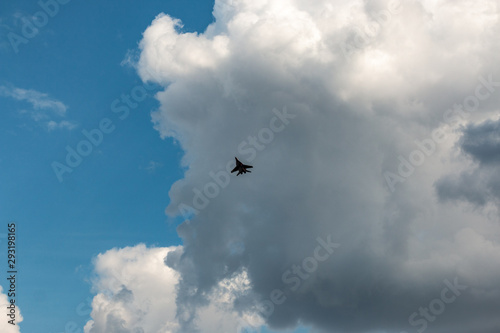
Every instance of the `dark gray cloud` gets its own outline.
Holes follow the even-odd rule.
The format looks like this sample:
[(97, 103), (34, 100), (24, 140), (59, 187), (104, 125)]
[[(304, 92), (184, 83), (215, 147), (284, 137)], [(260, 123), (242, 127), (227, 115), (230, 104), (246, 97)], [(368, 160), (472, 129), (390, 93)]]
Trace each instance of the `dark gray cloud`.
[(478, 124), (471, 124), (464, 128), (460, 142), (460, 146), (463, 151), (464, 152), (472, 157), (481, 164), (500, 163), (500, 120), (488, 120)]
[(499, 203), (500, 197), (500, 176), (499, 172), (500, 166), (500, 120), (493, 120), (489, 119), (480, 123), (471, 123), (462, 129), (460, 138), (458, 145), (462, 153), (472, 158), (475, 164), (458, 174), (445, 176), (436, 182), (436, 188), (439, 198), (443, 200), (460, 200), (469, 202), (477, 206), (483, 206), (490, 202)]

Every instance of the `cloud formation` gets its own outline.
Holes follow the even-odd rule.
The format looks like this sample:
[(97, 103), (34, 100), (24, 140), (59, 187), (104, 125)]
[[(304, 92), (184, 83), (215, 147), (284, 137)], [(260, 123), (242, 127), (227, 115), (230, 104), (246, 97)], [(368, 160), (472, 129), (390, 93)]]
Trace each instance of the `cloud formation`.
[(436, 182), (436, 188), (440, 199), (444, 201), (457, 200), (465, 201), (477, 206), (481, 207), (491, 203), (497, 206), (500, 204), (500, 177), (498, 173), (500, 158), (500, 120), (495, 120), (489, 119), (478, 124), (472, 123), (469, 124), (461, 130), (461, 137), (457, 144), (460, 149), (460, 153), (465, 157), (469, 157), (474, 163), (459, 173), (444, 176)]
[[(215, 1), (214, 22), (202, 33), (183, 33), (181, 20), (160, 13), (143, 34), (137, 68), (142, 79), (163, 85), (165, 89), (156, 96), (161, 106), (151, 114), (154, 125), (162, 137), (173, 137), (183, 147), (185, 175), (170, 188), (170, 203), (165, 212), (171, 216), (183, 215), (180, 207), (192, 206), (196, 197), (205, 197), (203, 210), (198, 210), (177, 228), (184, 242), (182, 251), (175, 250), (165, 253), (167, 266), (177, 272), (176, 305), (177, 332), (205, 331), (197, 321), (219, 284), (245, 272), (250, 287), (230, 301), (232, 308), (240, 314), (257, 313), (272, 328), (291, 328), (300, 323), (313, 325), (323, 332), (472, 332), (496, 333), (499, 327), (500, 229), (497, 216), (489, 217), (459, 200), (450, 204), (438, 199), (475, 184), (474, 192), (463, 196), (481, 204), (487, 192), (488, 175), (498, 174), (498, 163), (486, 162), (495, 146), (496, 134), (474, 134), (475, 127), (467, 123), (494, 119), (500, 100), (500, 72), (497, 61), (500, 8), (495, 0), (470, 1), (344, 1), (260, 0)], [(397, 170), (402, 160), (416, 150), (414, 171), (391, 193), (383, 173)], [(487, 166), (489, 174), (471, 175), (467, 183), (437, 181), (470, 168), (470, 160), (456, 149), (458, 141), (463, 151)], [(258, 136), (279, 109), (293, 116), (284, 130), (264, 140)], [(227, 180), (221, 174), (234, 155), (255, 166), (251, 174)], [(332, 243), (342, 244), (327, 260), (311, 265), (318, 238), (329, 235)], [(428, 138), (439, 128), (441, 136), (432, 153), (426, 153), (419, 143)], [(114, 305), (131, 293), (119, 284), (113, 289)], [(147, 315), (136, 312), (138, 322)], [(453, 290), (461, 293), (450, 301)], [(462, 142), (460, 126), (466, 126)], [(484, 85), (484, 78), (491, 78), (490, 85)], [(129, 311), (121, 305), (118, 313)], [(212, 175), (220, 175), (220, 185)]]
[[(0, 331), (4, 333), (20, 333), (20, 329), (18, 324), (22, 322), (23, 318), (21, 314), (20, 309), (18, 304), (16, 304), (15, 323), (17, 325), (13, 325), (8, 322), (8, 320), (12, 320), (8, 316), (3, 318), (0, 322)], [(8, 299), (6, 294), (3, 293), (3, 289), (0, 284), (0, 306), (4, 311), (5, 315), (10, 310), (6, 308), (11, 304)]]
[[(179, 326), (176, 317), (176, 285), (178, 281), (178, 273), (165, 265), (164, 258), (170, 253), (182, 253), (182, 247), (159, 248), (148, 248), (142, 244), (137, 246), (120, 249), (113, 249), (97, 256), (94, 263), (96, 276), (93, 282), (93, 288), (96, 293), (92, 303), (92, 319), (85, 325), (84, 333), (110, 333), (114, 332), (129, 333), (162, 332), (169, 333), (176, 332)], [(206, 333), (227, 332), (236, 332), (238, 326), (242, 319), (228, 304), (235, 292), (242, 291), (246, 280), (245, 275), (235, 276), (231, 282), (223, 281), (210, 297), (206, 307), (201, 310), (196, 322)]]
[(19, 101), (23, 101), (31, 104), (32, 109), (28, 111), (23, 109), (19, 112), (24, 113), (28, 113), (33, 121), (42, 123), (48, 132), (57, 129), (66, 129), (71, 130), (77, 126), (74, 122), (66, 120), (58, 120), (58, 118), (62, 118), (66, 116), (66, 112), (68, 108), (64, 103), (55, 99), (49, 97), (48, 94), (39, 92), (35, 90), (18, 88), (11, 85), (0, 85), (0, 96), (12, 98)]

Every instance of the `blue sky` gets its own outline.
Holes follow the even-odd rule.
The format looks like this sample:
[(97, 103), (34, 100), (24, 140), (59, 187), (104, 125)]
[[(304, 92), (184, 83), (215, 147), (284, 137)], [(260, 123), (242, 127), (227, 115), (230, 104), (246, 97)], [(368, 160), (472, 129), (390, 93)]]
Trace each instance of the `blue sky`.
[[(433, 332), (498, 332), (498, 318), (487, 314), (498, 308), (498, 267), (500, 248), (498, 176), (500, 71), (497, 63), (500, 10), (494, 0), (443, 2), (364, 1), (228, 0), (209, 0), (77, 1), (47, 0), (52, 15), (41, 14), (43, 5), (36, 1), (0, 2), (0, 252), (0, 276), (5, 275), (7, 223), (17, 223), (17, 301), (23, 317), (20, 332), (80, 332), (97, 333), (126, 325), (131, 333), (146, 327), (178, 327), (184, 333), (201, 323), (204, 333), (220, 332), (224, 320), (233, 329), (279, 287), (288, 300), (260, 324), (264, 333), (277, 326), (287, 332), (414, 332), (422, 322)], [(196, 206), (192, 196), (213, 183), (209, 171), (218, 172), (236, 155), (254, 165), (253, 173), (234, 178), (187, 221), (177, 215), (182, 204)], [(446, 306), (446, 314), (434, 323), (408, 320), (420, 307), (441, 302), (446, 281), (459, 281), (469, 288)], [(328, 237), (342, 246), (323, 262), (317, 259), (318, 239)], [(282, 275), (308, 265), (315, 266), (307, 277), (296, 275), (301, 287), (296, 292)], [(26, 24), (40, 19), (37, 33)], [(2, 278), (0, 302), (8, 286)], [(74, 160), (74, 150), (85, 156)]]
[[(21, 34), (20, 17), (28, 17), (41, 9), (35, 1), (1, 2), (0, 8), (2, 46), (0, 56), (0, 85), (47, 94), (46, 99), (62, 102), (68, 109), (61, 118), (50, 108), (39, 110), (48, 116), (47, 121), (68, 121), (76, 125), (73, 129), (57, 128), (49, 131), (43, 121), (33, 120), (31, 114), (35, 109), (31, 102), (0, 95), (2, 108), (0, 161), (2, 190), (0, 194), (1, 214), (4, 230), (10, 220), (18, 224), (19, 302), (24, 319), (21, 326), (23, 332), (64, 332), (67, 321), (75, 321), (81, 329), (89, 317), (78, 316), (75, 309), (81, 302), (92, 296), (88, 280), (91, 276), (91, 261), (94, 256), (109, 249), (142, 243), (159, 246), (180, 245), (174, 224), (167, 222), (164, 210), (168, 202), (168, 191), (171, 184), (183, 175), (178, 163), (183, 152), (170, 139), (162, 140), (152, 126), (149, 114), (157, 105), (151, 95), (139, 104), (126, 119), (120, 120), (110, 109), (111, 102), (142, 83), (133, 69), (120, 65), (129, 49), (136, 49), (142, 33), (158, 13), (166, 11), (183, 18), (187, 30), (203, 30), (212, 19), (210, 1), (138, 1), (89, 2), (73, 1), (61, 6), (58, 13), (26, 44), (20, 44), (18, 53), (14, 52), (6, 37), (9, 31)], [(74, 147), (84, 138), (81, 131), (95, 129), (103, 118), (110, 118), (117, 129), (104, 137), (102, 142), (71, 174), (65, 173), (60, 183), (50, 165), (54, 161), (64, 162), (67, 145)]]
[[(25, 332), (63, 332), (68, 321), (74, 321), (81, 327), (88, 318), (78, 316), (75, 311), (76, 306), (91, 295), (88, 282), (92, 257), (107, 249), (140, 243), (163, 245), (179, 244), (174, 225), (167, 223), (163, 212), (168, 200), (168, 187), (183, 172), (177, 167), (181, 151), (169, 140), (161, 140), (150, 125), (149, 112), (156, 106), (151, 97), (144, 101), (122, 122), (110, 110), (110, 102), (140, 83), (134, 72), (120, 65), (128, 48), (135, 48), (142, 31), (159, 11), (172, 10), (192, 21), (195, 30), (211, 20), (209, 9), (195, 12), (164, 1), (152, 1), (139, 6), (133, 1), (103, 4), (98, 2), (88, 3), (73, 1), (61, 7), (59, 13), (27, 44), (21, 45), (17, 54), (6, 45), (2, 48), (0, 76), (3, 84), (43, 93), (67, 106), (66, 119), (76, 124), (74, 129), (56, 129), (49, 131), (39, 122), (32, 120), (29, 114), (34, 107), (28, 102), (2, 96), (1, 155), (2, 182), (1, 205), (1, 221), (14, 221), (18, 224), (19, 302), (25, 319), (20, 328)], [(111, 118), (116, 125), (116, 130), (104, 138), (102, 144), (70, 174), (66, 174), (62, 183), (58, 181), (51, 167), (51, 162), (64, 160), (66, 145), (75, 146), (82, 138), (81, 129), (94, 129), (103, 117)], [(28, 15), (40, 9), (35, 1), (23, 1), (15, 3), (2, 3), (0, 11), (3, 22), (14, 31), (19, 31), (17, 15)], [(148, 171), (151, 162), (162, 167)], [(51, 110), (42, 110), (52, 117)], [(8, 30), (3, 28), (2, 40)]]

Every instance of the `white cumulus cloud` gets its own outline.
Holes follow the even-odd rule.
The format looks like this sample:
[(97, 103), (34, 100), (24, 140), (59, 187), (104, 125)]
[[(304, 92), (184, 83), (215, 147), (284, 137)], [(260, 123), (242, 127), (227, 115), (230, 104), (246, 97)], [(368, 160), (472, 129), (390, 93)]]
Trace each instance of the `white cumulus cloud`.
[[(176, 332), (179, 326), (176, 317), (176, 287), (179, 277), (177, 272), (163, 263), (165, 258), (170, 252), (178, 253), (182, 252), (182, 247), (158, 248), (147, 248), (144, 244), (120, 249), (113, 249), (97, 256), (95, 260), (95, 278), (93, 282), (93, 288), (96, 293), (92, 303), (92, 319), (85, 326), (84, 333), (101, 333), (122, 332), (139, 333), (160, 332), (165, 333)], [(228, 302), (234, 293), (244, 290), (241, 280), (245, 280), (245, 276), (240, 274), (230, 281), (224, 283), (210, 296), (210, 302), (206, 304), (200, 312), (196, 320), (197, 324), (207, 333), (226, 332), (236, 332), (237, 328), (241, 323), (258, 322), (258, 319), (246, 319), (232, 310), (232, 306), (228, 306)]]
[[(15, 319), (4, 315), (0, 323), (0, 331), (3, 333), (21, 333), (19, 325), (23, 320), (20, 310), (19, 304), (15, 304), (16, 308), (15, 309)], [(9, 314), (12, 312), (6, 307), (11, 306), (11, 304), (6, 294), (4, 294), (2, 286), (0, 284), (0, 306), (5, 314)], [(14, 320), (15, 325), (9, 323), (9, 320)]]

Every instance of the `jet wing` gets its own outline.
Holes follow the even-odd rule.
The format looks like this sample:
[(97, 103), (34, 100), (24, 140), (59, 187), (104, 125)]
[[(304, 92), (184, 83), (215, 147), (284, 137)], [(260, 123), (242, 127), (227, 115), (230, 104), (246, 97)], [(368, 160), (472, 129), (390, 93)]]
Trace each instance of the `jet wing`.
[(238, 170), (238, 166), (237, 166), (230, 172), (232, 173)]
[(243, 165), (244, 168), (253, 168), (253, 166), (247, 165)]

